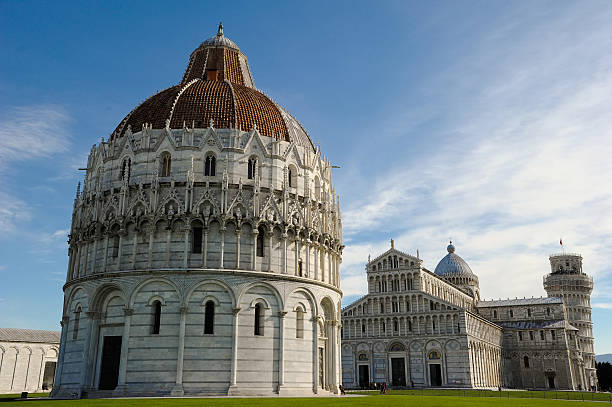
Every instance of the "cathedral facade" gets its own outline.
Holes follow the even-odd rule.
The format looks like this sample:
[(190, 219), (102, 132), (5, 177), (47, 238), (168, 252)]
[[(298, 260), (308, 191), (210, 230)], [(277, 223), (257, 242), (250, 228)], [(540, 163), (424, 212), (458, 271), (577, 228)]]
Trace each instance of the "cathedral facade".
[(582, 271), (582, 257), (577, 254), (558, 254), (550, 256), (551, 272), (543, 278), (548, 297), (484, 301), (480, 300), (479, 280), (466, 262), (456, 254), (452, 241), (447, 249), (448, 253), (432, 272), (423, 267), (421, 258), (396, 250), (392, 240), (390, 250), (374, 259), (369, 259), (366, 266), (368, 293), (342, 310), (342, 381), (346, 388), (365, 388), (383, 382), (393, 387), (405, 387), (516, 388), (586, 390), (597, 386), (594, 357), (590, 301), (593, 279)]
[(90, 397), (120, 395), (254, 395), (336, 393), (340, 382), (340, 275), (342, 227), (338, 198), (332, 186), (331, 166), (297, 120), (255, 87), (248, 60), (219, 26), (218, 34), (202, 43), (191, 55), (181, 82), (148, 98), (127, 115), (110, 136), (91, 148), (83, 186), (77, 190), (69, 239), (69, 264), (64, 291), (61, 343), (53, 397)]

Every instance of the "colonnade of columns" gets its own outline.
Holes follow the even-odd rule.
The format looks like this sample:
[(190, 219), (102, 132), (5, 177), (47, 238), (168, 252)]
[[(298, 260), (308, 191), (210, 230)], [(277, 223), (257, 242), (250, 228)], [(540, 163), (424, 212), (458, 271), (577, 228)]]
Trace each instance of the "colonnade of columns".
[(496, 387), (504, 385), (502, 377), (503, 372), (501, 367), (502, 361), (502, 357), (501, 348), (492, 345), (484, 342), (479, 342), (471, 341), (469, 346), (470, 354), (470, 366), (472, 385), (475, 387)]
[[(212, 250), (210, 239), (210, 229), (202, 228), (202, 253), (192, 253), (194, 229), (188, 227), (182, 229), (183, 237), (182, 258), (179, 265), (171, 258), (179, 252), (172, 251), (172, 243), (173, 231), (169, 229), (164, 232), (153, 228), (147, 228), (140, 233), (134, 232), (131, 236), (123, 229), (115, 237), (97, 236), (90, 241), (84, 240), (72, 244), (69, 250), (69, 263), (67, 281), (92, 274), (113, 271), (159, 268), (195, 268), (236, 269), (275, 272), (314, 279), (339, 287), (341, 255), (339, 251), (317, 241), (282, 233), (278, 242), (273, 232), (265, 232), (264, 257), (257, 256), (257, 238), (259, 233), (257, 229), (250, 230), (251, 234), (247, 239), (249, 253), (247, 263), (242, 255), (245, 239), (240, 228), (234, 229), (235, 237), (230, 243), (226, 242), (226, 228), (219, 229), (218, 252), (218, 259), (213, 262), (210, 257)], [(165, 233), (164, 252), (163, 260), (154, 259), (154, 245), (160, 243), (156, 241), (156, 234)], [(275, 244), (280, 242), (279, 270), (275, 270), (274, 257), (276, 253)], [(131, 242), (129, 260), (125, 259), (125, 241)], [(147, 248), (146, 253), (138, 252), (143, 245)], [(228, 265), (227, 255), (231, 255), (231, 261)], [(290, 251), (293, 258), (290, 263), (289, 258)]]
[(453, 313), (438, 313), (428, 315), (388, 317), (358, 318), (344, 317), (343, 328), (343, 339), (349, 339), (375, 337), (388, 337), (414, 335), (429, 334), (446, 335), (455, 335), (461, 333), (459, 314)]

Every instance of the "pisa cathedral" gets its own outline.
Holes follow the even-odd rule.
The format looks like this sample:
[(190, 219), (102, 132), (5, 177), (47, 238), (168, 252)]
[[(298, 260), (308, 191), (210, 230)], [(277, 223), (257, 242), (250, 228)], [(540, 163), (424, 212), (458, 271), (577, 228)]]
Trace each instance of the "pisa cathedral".
[(181, 82), (148, 98), (127, 115), (109, 137), (91, 148), (82, 189), (77, 190), (69, 239), (69, 264), (64, 292), (61, 340), (53, 397), (97, 397), (119, 395), (227, 395), (314, 394), (337, 393), (340, 382), (340, 269), (342, 242), (339, 200), (333, 189), (330, 164), (294, 116), (255, 87), (248, 60), (235, 43), (225, 36), (221, 24), (217, 34), (197, 47), (191, 55)]
[(543, 281), (548, 297), (484, 301), (480, 300), (479, 280), (465, 261), (455, 253), (455, 246), (451, 243), (447, 248), (447, 253), (432, 272), (423, 267), (421, 258), (396, 250), (391, 240), (391, 249), (374, 259), (369, 259), (366, 268), (369, 293), (342, 310), (342, 381), (347, 388), (368, 388), (374, 383), (386, 383), (393, 387), (425, 387), (434, 386), (476, 388), (513, 388), (591, 390), (597, 386), (593, 344), (590, 298), (594, 280), (582, 270), (582, 257), (578, 254), (556, 254), (550, 256), (551, 272), (545, 276)]

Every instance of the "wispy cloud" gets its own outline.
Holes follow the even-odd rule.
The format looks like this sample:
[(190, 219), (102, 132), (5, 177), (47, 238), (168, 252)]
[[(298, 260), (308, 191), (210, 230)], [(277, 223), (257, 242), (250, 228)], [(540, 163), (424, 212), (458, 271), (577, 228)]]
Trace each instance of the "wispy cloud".
[(592, 306), (594, 308), (607, 309), (612, 310), (612, 303), (593, 303)]
[(0, 156), (5, 162), (43, 157), (54, 153), (66, 151), (69, 145), (69, 139), (66, 129), (66, 125), (69, 117), (62, 107), (55, 106), (22, 106), (6, 110), (0, 118)]
[[(6, 109), (0, 116), (0, 177), (5, 177), (11, 164), (16, 162), (36, 159), (67, 151), (70, 143), (67, 128), (69, 117), (62, 107), (54, 106), (22, 106)], [(31, 208), (11, 191), (6, 182), (0, 186), (0, 231), (7, 232), (13, 231), (18, 223), (31, 218)]]
[[(603, 21), (593, 22), (594, 17), (572, 8), (546, 22), (531, 26), (524, 19), (520, 24), (512, 14), (473, 46), (475, 51), (422, 86), (434, 93), (443, 92), (427, 110), (440, 121), (441, 144), (418, 154), (395, 147), (392, 155), (411, 157), (403, 163), (380, 171), (368, 179), (368, 193), (347, 204), (343, 216), (347, 248), (343, 259), (344, 273), (343, 288), (346, 295), (360, 294), (366, 290), (363, 267), (369, 252), (377, 255), (388, 248), (388, 238), (395, 237), (397, 247), (414, 252), (419, 249), (426, 266), (432, 269), (445, 253), (445, 239), (451, 236), (457, 242), (458, 250), (480, 277), (482, 295), (487, 298), (543, 295), (541, 276), (549, 270), (547, 255), (558, 248), (554, 244), (561, 237), (584, 256), (585, 270), (599, 281), (609, 279), (607, 249), (612, 243), (612, 219), (608, 216), (612, 201), (612, 189), (607, 187), (612, 169), (611, 117), (609, 110), (612, 100), (612, 56), (602, 51), (612, 45), (612, 30)], [(397, 106), (406, 106), (409, 102), (396, 101)], [(402, 117), (400, 112), (392, 112), (395, 117)], [(398, 131), (396, 121), (391, 131)], [(407, 138), (420, 135), (406, 133)]]

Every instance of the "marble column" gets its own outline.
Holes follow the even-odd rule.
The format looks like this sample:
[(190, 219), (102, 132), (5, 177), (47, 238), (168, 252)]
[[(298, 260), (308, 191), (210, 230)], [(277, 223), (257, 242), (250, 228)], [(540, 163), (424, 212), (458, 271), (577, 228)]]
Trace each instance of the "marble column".
[[(138, 240), (138, 230), (134, 230), (133, 242), (132, 246), (132, 250), (131, 269), (134, 270), (135, 268), (136, 263), (136, 259)], [(95, 263), (95, 255), (94, 253), (94, 263)], [(95, 250), (95, 243), (94, 245), (94, 252)], [(95, 264), (94, 264), (94, 268), (95, 268)]]
[(107, 269), (108, 251), (109, 242), (109, 238), (108, 235), (106, 235), (105, 240), (105, 245), (103, 259), (103, 263), (102, 272), (105, 272)]
[(122, 249), (124, 237), (126, 234), (124, 230), (120, 230), (119, 233), (118, 253), (117, 258), (117, 271), (120, 271), (121, 269)]
[(174, 387), (171, 391), (171, 396), (184, 396), (183, 383), (183, 372), (184, 358), (185, 336), (185, 330), (186, 320), (188, 309), (187, 307), (181, 307), (180, 310), (179, 337), (178, 349), (177, 364), (176, 378)]
[(282, 274), (287, 274), (287, 246), (287, 242), (288, 236), (286, 232), (285, 231), (282, 235), (283, 248), (282, 257)]
[(97, 248), (98, 244), (99, 236), (96, 235), (94, 238), (93, 254), (92, 269), (92, 274), (95, 273), (96, 273), (96, 268), (97, 252)]
[(279, 319), (279, 338), (278, 371), (278, 391), (280, 395), (284, 386), (284, 372), (285, 368), (284, 363), (284, 333), (285, 317), (287, 313), (286, 311), (281, 311), (278, 313)]
[(224, 268), (224, 244), (225, 246), (224, 237), (226, 228), (224, 227), (223, 226), (220, 230), (220, 243), (221, 247), (220, 254), (220, 263), (219, 268), (222, 269)]
[(123, 336), (121, 346), (121, 350), (119, 370), (118, 383), (113, 393), (118, 395), (123, 394), (127, 391), (127, 387), (126, 383), (127, 379), (127, 369), (128, 361), (129, 343), (131, 323), (131, 318), (133, 314), (133, 309), (125, 308), (124, 311), (124, 319)]
[(259, 232), (257, 229), (253, 229), (252, 232), (252, 244), (250, 256), (251, 258), (251, 265), (250, 269), (253, 270), (258, 271), (258, 269), (256, 259), (257, 240)]
[(208, 228), (204, 228), (203, 233), (204, 234), (203, 239), (202, 261), (202, 263), (201, 267), (206, 269), (207, 265), (207, 261), (208, 243), (208, 232), (209, 234)]
[(311, 277), (310, 268), (310, 257), (311, 243), (310, 239), (307, 239), (306, 242), (306, 277), (310, 278)]
[(268, 239), (268, 256), (267, 271), (270, 272), (272, 271), (272, 256), (273, 236), (274, 236), (273, 232), (269, 232), (267, 233)]
[(312, 319), (313, 327), (312, 326), (313, 338), (313, 391), (316, 395), (318, 393), (319, 385), (319, 367), (318, 348), (319, 350), (318, 341), (319, 336), (318, 331), (318, 318), (315, 314)]
[(168, 269), (170, 267), (171, 251), (171, 235), (172, 231), (170, 225), (170, 230), (169, 228), (167, 232), (166, 245), (166, 255), (165, 264)]
[(238, 320), (239, 316), (240, 308), (233, 308), (232, 311), (233, 318), (232, 323), (232, 354), (230, 378), (230, 390), (236, 387), (237, 379), (237, 374), (238, 340), (239, 333), (238, 328)]
[(74, 267), (72, 278), (78, 278), (79, 275), (80, 263), (81, 246), (78, 242), (77, 245), (75, 266), (75, 269)]
[(314, 278), (315, 280), (319, 280), (319, 248), (317, 244), (315, 242), (314, 253), (314, 268), (315, 266)]
[(83, 266), (82, 275), (85, 276), (87, 275), (88, 268), (88, 264), (89, 246), (89, 241), (85, 242), (85, 251), (84, 262)]
[(152, 264), (153, 244), (154, 240), (155, 228), (152, 224), (149, 230), (148, 253), (147, 264), (147, 268), (150, 269), (152, 268)]
[(191, 230), (190, 228), (186, 227), (185, 226), (184, 235), (184, 245), (183, 262), (183, 266), (185, 269), (188, 268), (189, 264), (189, 256), (191, 249), (190, 251), (189, 237)]
[(237, 227), (236, 232), (236, 264), (235, 268), (240, 270), (240, 266), (241, 246), (241, 229)]
[(297, 234), (294, 241), (295, 262), (294, 260), (295, 265), (294, 274), (296, 276), (300, 275), (299, 274), (299, 237)]

